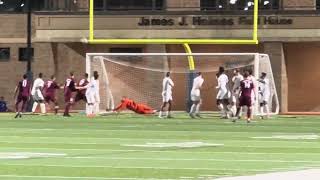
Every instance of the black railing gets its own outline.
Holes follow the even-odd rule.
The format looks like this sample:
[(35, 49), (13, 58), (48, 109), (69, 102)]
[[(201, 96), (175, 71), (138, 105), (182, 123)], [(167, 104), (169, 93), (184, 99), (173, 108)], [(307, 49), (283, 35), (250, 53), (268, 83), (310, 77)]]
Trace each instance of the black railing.
[[(200, 0), (200, 6), (194, 7), (168, 7), (166, 2), (170, 0), (94, 0), (95, 4), (94, 8), (97, 13), (104, 13), (108, 14), (119, 13), (132, 14), (139, 13), (145, 13), (150, 12), (163, 14), (164, 13), (171, 13), (175, 10), (182, 13), (192, 11), (195, 13), (227, 13), (240, 14), (248, 12), (249, 14), (254, 8), (253, 0)], [(87, 12), (88, 10), (89, 0), (31, 0), (32, 11), (45, 12)], [(283, 8), (281, 0), (259, 0), (259, 8), (261, 13), (276, 12), (293, 12), (296, 10), (318, 10), (315, 12), (320, 12), (320, 0), (317, 0), (317, 7), (304, 6), (288, 8)], [(0, 12), (27, 12), (26, 5), (26, 0), (0, 0)]]

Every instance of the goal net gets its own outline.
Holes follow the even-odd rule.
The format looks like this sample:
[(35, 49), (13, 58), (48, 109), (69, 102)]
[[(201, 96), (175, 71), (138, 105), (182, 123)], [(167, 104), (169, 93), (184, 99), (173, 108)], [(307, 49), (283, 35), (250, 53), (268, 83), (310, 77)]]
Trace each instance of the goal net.
[[(97, 71), (100, 75), (99, 81), (100, 101), (100, 110), (112, 109), (120, 102), (122, 97), (125, 96), (134, 100), (139, 103), (144, 103), (158, 110), (162, 103), (162, 81), (166, 72), (171, 72), (171, 77), (175, 84), (173, 91), (173, 110), (178, 111), (183, 111), (187, 110), (190, 103), (190, 92), (193, 78), (195, 77), (195, 72), (201, 72), (205, 81), (201, 92), (202, 100), (202, 105), (201, 110), (206, 111), (217, 111), (216, 103), (217, 85), (216, 75), (220, 66), (224, 67), (229, 78), (229, 89), (232, 89), (232, 78), (234, 69), (239, 69), (242, 73), (246, 70), (250, 69), (254, 72), (254, 76), (258, 79), (262, 72), (267, 73), (267, 77), (270, 82), (270, 90), (271, 94), (269, 102), (269, 110), (274, 114), (279, 113), (279, 103), (275, 83), (271, 66), (269, 56), (265, 54), (249, 53), (196, 53), (192, 54), (195, 66), (195, 71), (190, 71), (188, 58), (191, 54), (177, 53), (131, 53), (127, 54), (111, 53), (87, 53), (86, 58), (86, 70), (89, 75), (92, 75), (93, 71)], [(258, 114), (259, 98), (255, 104), (255, 114)]]

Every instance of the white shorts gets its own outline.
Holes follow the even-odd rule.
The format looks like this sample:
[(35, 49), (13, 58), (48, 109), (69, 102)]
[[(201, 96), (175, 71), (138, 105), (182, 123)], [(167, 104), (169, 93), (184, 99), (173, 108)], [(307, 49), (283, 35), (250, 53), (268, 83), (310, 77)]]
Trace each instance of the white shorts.
[(192, 90), (191, 93), (191, 100), (194, 101), (200, 101), (201, 100), (200, 91), (201, 90)]
[(265, 102), (268, 103), (270, 98), (270, 93), (263, 93), (265, 94), (261, 94), (259, 97), (259, 102), (261, 103)]
[(173, 100), (172, 95), (172, 93), (168, 92), (162, 92), (162, 96), (163, 102), (168, 102)]
[(41, 92), (36, 91), (34, 95), (32, 95), (33, 100), (37, 102), (38, 101), (43, 101), (44, 99), (44, 98)]
[(226, 89), (220, 89), (218, 92), (217, 96), (216, 97), (217, 101), (218, 100), (228, 99), (228, 90)]
[(91, 93), (93, 94), (89, 93), (86, 93), (86, 97), (88, 105), (89, 104), (95, 104), (96, 103), (96, 99), (95, 94)]

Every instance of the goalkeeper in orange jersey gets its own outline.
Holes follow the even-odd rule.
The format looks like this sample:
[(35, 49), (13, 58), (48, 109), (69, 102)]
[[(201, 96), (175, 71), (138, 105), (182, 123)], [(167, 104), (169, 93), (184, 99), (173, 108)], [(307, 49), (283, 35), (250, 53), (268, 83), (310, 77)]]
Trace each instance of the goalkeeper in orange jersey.
[(132, 100), (126, 97), (123, 97), (121, 101), (121, 104), (116, 107), (113, 111), (120, 112), (122, 110), (126, 109), (136, 112), (134, 113), (143, 114), (155, 114), (156, 110), (155, 110), (148, 106), (143, 104), (138, 104)]

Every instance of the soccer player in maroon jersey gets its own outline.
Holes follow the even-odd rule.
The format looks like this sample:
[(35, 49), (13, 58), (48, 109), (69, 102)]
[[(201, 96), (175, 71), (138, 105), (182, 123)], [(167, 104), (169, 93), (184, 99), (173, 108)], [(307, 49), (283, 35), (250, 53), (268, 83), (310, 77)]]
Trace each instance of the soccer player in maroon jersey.
[(55, 107), (54, 108), (55, 114), (57, 114), (59, 109), (58, 102), (56, 98), (56, 90), (59, 89), (60, 89), (60, 87), (57, 83), (56, 81), (56, 77), (53, 75), (52, 75), (50, 80), (46, 81), (43, 92), (44, 92), (44, 98), (46, 103), (49, 104), (50, 102), (54, 103)]
[[(240, 118), (239, 117), (239, 114), (242, 106), (247, 106), (247, 122), (249, 123), (251, 122), (252, 104), (252, 93), (255, 87), (253, 82), (249, 77), (249, 72), (246, 71), (244, 74), (244, 81), (243, 79), (240, 83), (240, 92), (239, 105), (237, 108), (236, 117)], [(237, 120), (235, 119), (232, 121), (234, 122)], [(255, 91), (254, 92), (255, 94)]]
[[(86, 102), (86, 98), (85, 93), (86, 93), (86, 89), (79, 89), (77, 92), (76, 96), (75, 97), (75, 103), (81, 100), (84, 100), (82, 101)], [(89, 83), (88, 79), (88, 75), (86, 72), (84, 75), (84, 78), (79, 81), (78, 86), (80, 87), (84, 87)]]
[(73, 99), (74, 94), (77, 90), (76, 88), (76, 84), (74, 79), (74, 75), (71, 71), (69, 79), (67, 77), (64, 87), (64, 99), (66, 104), (63, 117), (64, 116), (66, 117), (70, 117), (70, 116), (69, 112), (71, 107), (74, 103), (74, 97)]
[[(15, 89), (14, 98), (15, 100), (16, 98), (15, 108), (16, 114), (15, 118), (22, 117), (21, 113), (24, 112), (25, 106), (28, 100), (29, 100), (31, 88), (31, 82), (27, 80), (27, 74), (23, 75), (23, 79), (20, 81), (18, 83)], [(22, 101), (22, 104), (20, 110), (19, 109), (19, 105)]]

